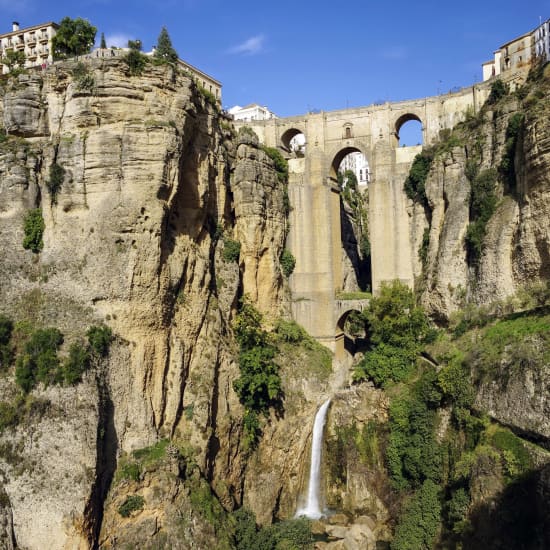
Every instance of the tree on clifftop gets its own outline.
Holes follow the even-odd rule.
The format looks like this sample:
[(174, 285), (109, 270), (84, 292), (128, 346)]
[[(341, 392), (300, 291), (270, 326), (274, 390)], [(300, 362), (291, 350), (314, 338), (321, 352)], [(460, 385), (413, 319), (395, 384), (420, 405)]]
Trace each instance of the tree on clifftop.
[(163, 61), (169, 63), (176, 63), (178, 60), (178, 55), (175, 49), (173, 48), (172, 43), (167, 30), (165, 26), (163, 26), (157, 40), (157, 46), (154, 55), (155, 58)]
[(89, 52), (94, 44), (97, 30), (89, 21), (81, 18), (72, 19), (68, 17), (61, 19), (58, 30), (52, 40), (53, 55), (55, 59), (61, 59), (85, 54)]

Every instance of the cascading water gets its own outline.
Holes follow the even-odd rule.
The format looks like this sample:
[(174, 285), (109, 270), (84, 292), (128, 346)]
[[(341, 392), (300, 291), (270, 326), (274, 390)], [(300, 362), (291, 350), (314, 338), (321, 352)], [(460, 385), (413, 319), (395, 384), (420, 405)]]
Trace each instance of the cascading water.
[(318, 409), (314, 421), (312, 439), (310, 472), (308, 485), (307, 500), (305, 506), (297, 510), (296, 517), (304, 516), (313, 519), (318, 519), (323, 516), (320, 506), (319, 498), (321, 470), (321, 457), (323, 438), (323, 434), (327, 411), (330, 403), (330, 398)]

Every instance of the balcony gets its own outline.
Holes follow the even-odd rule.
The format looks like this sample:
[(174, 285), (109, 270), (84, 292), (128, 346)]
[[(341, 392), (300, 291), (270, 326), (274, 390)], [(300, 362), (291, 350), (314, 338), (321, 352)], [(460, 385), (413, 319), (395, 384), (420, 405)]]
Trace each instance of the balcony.
[(39, 36), (38, 40), (39, 38), (40, 43), (47, 43), (49, 40), (49, 38), (47, 34), (45, 33), (40, 35)]
[(26, 43), (28, 46), (32, 46), (36, 45), (36, 37), (33, 35), (32, 35), (27, 38)]
[(34, 50), (27, 55), (27, 59), (31, 61), (32, 61), (36, 60), (37, 56), (37, 52)]

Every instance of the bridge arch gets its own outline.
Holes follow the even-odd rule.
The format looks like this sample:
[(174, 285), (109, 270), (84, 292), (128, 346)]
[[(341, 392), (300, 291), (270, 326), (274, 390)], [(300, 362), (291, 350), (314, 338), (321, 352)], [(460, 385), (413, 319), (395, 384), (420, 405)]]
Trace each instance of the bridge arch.
[(358, 344), (365, 343), (366, 333), (366, 329), (363, 329), (362, 334), (358, 334), (351, 330), (347, 323), (352, 317), (360, 315), (362, 308), (351, 308), (353, 309), (348, 309), (341, 314), (336, 323), (335, 340), (335, 353), (338, 358), (342, 358), (346, 352), (353, 355), (358, 350)]
[(330, 178), (337, 181), (339, 167), (344, 159), (346, 157), (351, 153), (361, 153), (365, 158), (369, 165), (369, 160), (364, 148), (356, 145), (348, 145), (338, 150), (332, 154), (332, 161), (329, 167), (328, 172)]
[(419, 115), (413, 112), (407, 112), (397, 118), (394, 124), (394, 129), (393, 134), (395, 137), (395, 141), (394, 146), (398, 147), (400, 143), (400, 134), (402, 129), (404, 125), (410, 122), (419, 122), (422, 136), (421, 143), (424, 143), (424, 125), (422, 120)]
[(292, 141), (299, 136), (302, 135), (304, 136), (303, 141), (305, 146), (306, 139), (305, 138), (305, 134), (303, 130), (295, 127), (291, 127), (284, 131), (281, 136), (279, 145), (288, 152), (292, 152)]

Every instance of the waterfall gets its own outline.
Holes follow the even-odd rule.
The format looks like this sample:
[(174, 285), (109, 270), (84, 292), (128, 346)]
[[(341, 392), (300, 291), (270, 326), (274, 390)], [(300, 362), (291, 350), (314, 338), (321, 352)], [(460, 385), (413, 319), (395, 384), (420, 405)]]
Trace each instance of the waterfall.
[(308, 485), (307, 500), (305, 506), (298, 509), (296, 513), (296, 517), (305, 516), (311, 519), (319, 519), (323, 514), (320, 508), (319, 498), (321, 470), (321, 457), (323, 438), (323, 434), (327, 411), (330, 403), (330, 397), (319, 409), (316, 414), (314, 421), (312, 439), (310, 472)]

